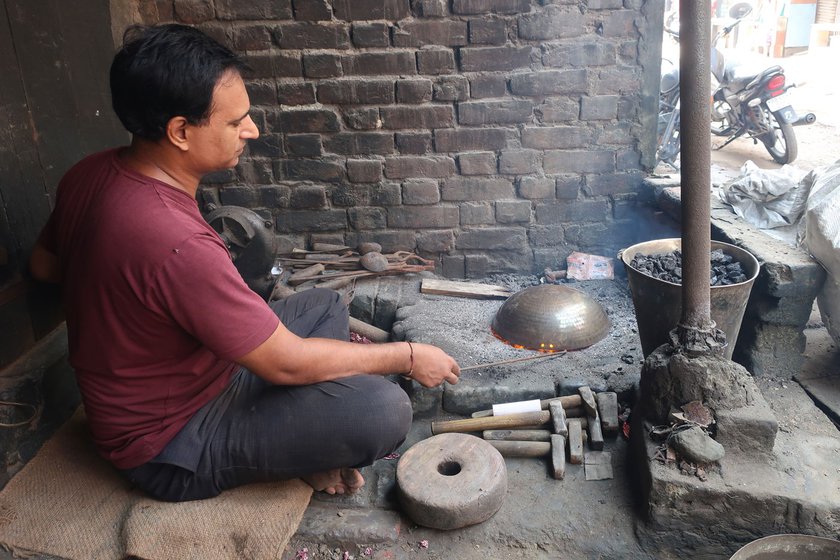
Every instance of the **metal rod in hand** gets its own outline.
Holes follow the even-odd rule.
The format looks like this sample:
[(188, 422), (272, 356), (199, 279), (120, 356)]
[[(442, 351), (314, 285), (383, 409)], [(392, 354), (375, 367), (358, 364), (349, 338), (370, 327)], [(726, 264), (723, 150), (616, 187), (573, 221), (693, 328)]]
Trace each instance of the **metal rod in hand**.
[(540, 360), (554, 358), (566, 354), (566, 350), (563, 351), (550, 353), (546, 353), (524, 357), (493, 362), (474, 365), (460, 368), (461, 372), (477, 369), (520, 362)]

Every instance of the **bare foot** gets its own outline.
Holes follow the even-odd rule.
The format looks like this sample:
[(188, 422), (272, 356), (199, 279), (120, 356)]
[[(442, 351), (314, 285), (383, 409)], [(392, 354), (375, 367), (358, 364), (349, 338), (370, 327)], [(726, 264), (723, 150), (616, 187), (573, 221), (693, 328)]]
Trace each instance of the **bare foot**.
[(306, 482), (316, 491), (322, 491), (331, 495), (348, 493), (352, 494), (358, 491), (364, 484), (364, 480), (361, 474), (357, 469), (347, 468), (342, 468), (318, 473), (314, 473), (300, 478)]

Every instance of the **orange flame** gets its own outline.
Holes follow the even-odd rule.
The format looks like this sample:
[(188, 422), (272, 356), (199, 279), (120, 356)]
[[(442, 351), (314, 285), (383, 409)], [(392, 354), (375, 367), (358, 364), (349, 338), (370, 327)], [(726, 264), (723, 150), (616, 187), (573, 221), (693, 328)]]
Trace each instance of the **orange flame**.
[(543, 353), (555, 353), (561, 351), (560, 349), (556, 348), (554, 343), (546, 342), (541, 342), (538, 347), (533, 348), (519, 344), (512, 343), (497, 333), (491, 328), (491, 333), (498, 339), (504, 343), (516, 349), (523, 349), (534, 350)]

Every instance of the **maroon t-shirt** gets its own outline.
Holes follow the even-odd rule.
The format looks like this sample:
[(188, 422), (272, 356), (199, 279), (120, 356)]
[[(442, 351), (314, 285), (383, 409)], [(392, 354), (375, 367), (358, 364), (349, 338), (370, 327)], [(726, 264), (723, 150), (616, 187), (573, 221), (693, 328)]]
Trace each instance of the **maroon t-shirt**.
[(273, 333), (279, 320), (265, 302), (248, 288), (233, 265), (226, 246), (200, 215), (195, 199), (180, 190), (122, 167), (116, 149), (86, 157), (69, 171), (59, 184), (56, 206), (39, 241), (60, 258), (69, 342), (70, 361), (75, 370), (94, 439), (102, 455), (120, 469), (136, 467), (155, 457), (199, 408), (218, 395), (226, 386), (236, 366), (232, 361), (255, 349)]

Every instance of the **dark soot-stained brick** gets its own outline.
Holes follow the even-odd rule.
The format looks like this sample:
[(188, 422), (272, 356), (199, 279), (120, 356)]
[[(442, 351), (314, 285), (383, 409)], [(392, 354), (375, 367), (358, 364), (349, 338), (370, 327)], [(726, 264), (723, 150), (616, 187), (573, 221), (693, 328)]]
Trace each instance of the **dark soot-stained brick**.
[(420, 47), (429, 45), (455, 47), (467, 45), (467, 22), (453, 20), (434, 20), (430, 21), (410, 21), (398, 24), (393, 30), (393, 41), (395, 47)]
[(277, 85), (277, 91), (276, 100), (282, 105), (307, 105), (315, 102), (315, 91), (312, 83), (281, 83)]
[(454, 207), (431, 206), (429, 207), (413, 207), (409, 208), (401, 207), (390, 208), (388, 211), (388, 223), (389, 227), (400, 228), (434, 228), (457, 227), (459, 224), (458, 209)]
[(594, 136), (591, 130), (585, 127), (573, 126), (560, 126), (558, 127), (529, 127), (522, 130), (522, 146), (529, 148), (542, 149), (547, 150), (556, 149), (579, 148), (587, 146), (594, 140)]
[(411, 106), (407, 107), (397, 106), (380, 108), (380, 114), (385, 128), (394, 129), (430, 129), (454, 126), (454, 113), (451, 106), (429, 106), (417, 107)]
[(331, 19), (332, 15), (332, 10), (327, 0), (292, 0), (293, 10), (295, 19), (301, 21), (326, 21)]
[(407, 52), (382, 52), (378, 53), (362, 53), (351, 55), (344, 55), (342, 59), (342, 65), (345, 75), (400, 75), (417, 74), (416, 63), (413, 53)]
[(281, 48), (288, 49), (346, 49), (350, 47), (349, 28), (346, 24), (304, 23), (295, 23), (283, 24), (279, 26), (280, 39), (279, 44)]
[(322, 155), (321, 134), (289, 134), (286, 138), (287, 151), (289, 155), (304, 157), (313, 157)]
[(458, 155), (458, 161), (461, 174), (466, 175), (492, 175), (496, 173), (497, 166), (496, 163), (496, 155), (492, 152), (467, 152)]
[(390, 80), (374, 80), (352, 79), (350, 80), (337, 80), (322, 82), (318, 87), (318, 102), (330, 104), (389, 104), (394, 102), (394, 82)]
[(530, 0), (453, 0), (452, 8), (454, 14), (469, 15), (474, 15), (491, 13), (508, 14), (526, 13), (530, 11)]
[(616, 51), (613, 45), (605, 43), (583, 43), (585, 44), (555, 45), (546, 45), (543, 54), (543, 63), (548, 66), (561, 67), (585, 67), (614, 65), (616, 61)]
[(533, 102), (524, 100), (507, 100), (503, 101), (472, 102), (458, 104), (458, 122), (463, 125), (510, 124), (526, 123), (530, 121), (533, 114)]
[(463, 128), (452, 130), (435, 130), (434, 135), (435, 151), (440, 152), (457, 152), (471, 150), (489, 150), (494, 151), (504, 148), (506, 144), (505, 130), (496, 128), (478, 129)]
[(325, 151), (346, 155), (387, 154), (394, 152), (394, 143), (393, 134), (389, 133), (367, 132), (344, 132), (325, 137), (324, 144)]
[(292, 19), (292, 13), (291, 0), (249, 0), (247, 3), (240, 0), (215, 0), (216, 12), (217, 18), (223, 20), (261, 20)]
[(388, 157), (385, 161), (385, 177), (392, 179), (420, 178), (424, 177), (437, 178), (449, 177), (455, 173), (455, 164), (452, 158), (440, 156), (399, 156), (397, 157)]
[(393, 21), (400, 20), (409, 16), (410, 12), (409, 0), (333, 0), (333, 8), (336, 18), (349, 21), (380, 20), (389, 20)]
[(211, 0), (175, 0), (174, 5), (174, 14), (178, 22), (192, 25), (197, 24), (213, 19), (214, 15), (213, 6)]
[(518, 29), (519, 37), (526, 40), (550, 40), (581, 36), (585, 31), (584, 18), (577, 6), (564, 7), (554, 6), (548, 6), (534, 13), (518, 17)]
[(533, 50), (531, 46), (506, 47), (460, 48), (460, 62), (462, 71), (471, 72), (512, 70), (530, 67), (531, 57)]
[(472, 44), (497, 45), (501, 45), (505, 43), (507, 39), (507, 32), (505, 20), (494, 18), (482, 18), (480, 19), (473, 19), (469, 21), (469, 42)]
[(301, 232), (308, 233), (316, 231), (324, 231), (343, 230), (347, 228), (347, 212), (343, 209), (336, 209), (332, 210), (285, 210), (280, 212), (277, 217), (277, 230), (281, 232)]
[(396, 98), (398, 103), (424, 103), (432, 100), (432, 81), (425, 79), (410, 79), (408, 80), (398, 80), (396, 83)]
[(438, 181), (431, 179), (411, 179), (403, 183), (402, 190), (403, 203), (408, 205), (437, 204), (440, 200), (440, 195)]
[(581, 93), (586, 92), (588, 86), (587, 79), (587, 71), (582, 69), (577, 70), (557, 71), (556, 70), (530, 73), (518, 74), (512, 77), (510, 81), (511, 92), (515, 95), (532, 96), (572, 93)]
[(247, 74), (248, 77), (259, 78), (302, 77), (302, 69), (301, 58), (298, 54), (293, 54), (277, 52), (270, 52), (266, 53), (253, 53), (242, 56), (251, 69)]
[(327, 78), (342, 76), (341, 57), (334, 54), (328, 54), (321, 53), (317, 54), (303, 54), (303, 63), (304, 75), (308, 78)]
[(446, 49), (426, 49), (416, 52), (416, 60), (417, 68), (420, 74), (433, 75), (437, 75), (449, 73), (453, 71), (455, 67), (455, 61), (453, 51)]
[(469, 78), (470, 86), (470, 93), (472, 98), (485, 98), (502, 97), (506, 94), (507, 82), (507, 77), (503, 74), (484, 74)]
[(290, 204), (293, 209), (309, 209), (324, 208), (327, 202), (326, 189), (321, 185), (298, 185), (292, 188), (290, 198)]
[(386, 47), (390, 46), (389, 26), (385, 23), (354, 23), (351, 32), (353, 44), (357, 47), (363, 48), (378, 47)]
[(519, 196), (530, 200), (535, 199), (550, 199), (555, 197), (555, 181), (549, 177), (523, 176), (519, 181)]
[(309, 109), (294, 109), (282, 111), (276, 118), (276, 123), (273, 129), (278, 132), (276, 124), (279, 124), (279, 131), (288, 133), (293, 132), (331, 132), (338, 131), (340, 127), (336, 114), (329, 110)]
[(590, 151), (545, 151), (543, 165), (546, 173), (554, 174), (569, 173), (598, 173), (613, 172), (615, 168), (615, 155), (614, 151), (598, 150)]
[(347, 167), (348, 177), (351, 182), (360, 183), (374, 183), (382, 180), (382, 162), (375, 160), (349, 160), (347, 162)]
[(437, 101), (460, 101), (465, 100), (469, 97), (468, 88), (468, 80), (462, 76), (443, 76), (436, 81), (433, 88), (433, 98)]
[(441, 196), (444, 201), (474, 201), (487, 200), (492, 201), (516, 197), (513, 185), (510, 180), (501, 178), (458, 177), (454, 177), (444, 181), (441, 188)]
[(395, 139), (398, 150), (403, 154), (426, 154), (432, 150), (432, 136), (431, 132), (421, 131), (423, 132), (396, 132)]
[(344, 119), (347, 126), (352, 129), (359, 130), (372, 130), (381, 128), (381, 122), (378, 108), (352, 108), (343, 110)]

